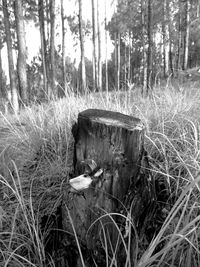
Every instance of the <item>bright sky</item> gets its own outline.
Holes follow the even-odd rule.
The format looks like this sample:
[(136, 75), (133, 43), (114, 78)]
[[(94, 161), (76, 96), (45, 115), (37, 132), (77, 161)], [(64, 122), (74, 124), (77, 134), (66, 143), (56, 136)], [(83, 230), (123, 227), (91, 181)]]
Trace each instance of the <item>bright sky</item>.
[[(34, 56), (38, 54), (40, 47), (40, 38), (39, 29), (35, 27), (34, 22), (29, 22), (26, 26), (26, 41), (28, 56), (27, 62), (30, 63)], [(67, 27), (66, 36), (66, 56), (68, 56), (72, 59), (72, 63), (75, 59), (76, 66), (78, 66), (80, 59), (80, 46), (78, 43), (75, 47), (75, 42), (66, 22), (66, 29)], [(104, 0), (99, 0), (100, 14), (100, 18), (102, 30), (102, 55), (103, 61), (105, 58), (105, 41), (104, 20), (105, 4)], [(64, 11), (67, 16), (75, 14), (76, 16), (78, 13), (78, 1), (72, 0), (64, 1)], [(83, 0), (83, 16), (84, 20), (92, 20), (92, 15), (91, 0)], [(92, 34), (85, 39), (85, 55), (88, 59), (92, 60)], [(56, 17), (56, 22), (58, 26), (56, 29), (56, 45), (61, 44), (61, 27), (60, 12)], [(107, 16), (107, 21), (110, 20), (114, 11), (114, 5), (110, 4), (114, 1), (112, 0), (106, 0), (106, 4), (107, 6), (106, 10)], [(2, 53), (3, 68), (8, 77), (7, 49), (5, 44)], [(110, 58), (111, 53), (113, 50), (113, 46), (110, 39), (108, 33), (108, 43), (107, 48), (108, 58)], [(56, 2), (58, 10), (60, 7), (60, 0), (57, 0)], [(14, 52), (14, 56), (16, 60), (16, 55)]]

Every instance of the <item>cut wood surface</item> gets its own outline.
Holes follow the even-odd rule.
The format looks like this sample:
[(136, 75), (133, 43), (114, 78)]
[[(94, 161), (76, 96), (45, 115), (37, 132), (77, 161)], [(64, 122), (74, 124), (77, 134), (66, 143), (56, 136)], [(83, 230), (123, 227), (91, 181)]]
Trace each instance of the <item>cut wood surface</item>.
[[(71, 185), (78, 186), (78, 190), (66, 190), (64, 194), (63, 208), (62, 209), (63, 227), (67, 232), (76, 233), (82, 245), (87, 249), (92, 251), (98, 255), (98, 251), (102, 250), (102, 242), (103, 228), (109, 241), (115, 248), (119, 236), (119, 232), (114, 224), (121, 220), (120, 216), (116, 215), (122, 213), (127, 215), (127, 211), (130, 207), (132, 200), (135, 204), (134, 211), (135, 224), (143, 211), (149, 203), (149, 198), (152, 198), (148, 178), (140, 175), (141, 165), (144, 155), (144, 150), (143, 146), (144, 140), (144, 125), (139, 119), (116, 112), (94, 109), (90, 109), (79, 113), (78, 122), (73, 128), (73, 133), (75, 141), (74, 168), (74, 177), (79, 177), (70, 179)], [(81, 183), (83, 183), (82, 190), (81, 189)], [(111, 216), (114, 212), (116, 216)], [(74, 231), (72, 228), (73, 223)]]

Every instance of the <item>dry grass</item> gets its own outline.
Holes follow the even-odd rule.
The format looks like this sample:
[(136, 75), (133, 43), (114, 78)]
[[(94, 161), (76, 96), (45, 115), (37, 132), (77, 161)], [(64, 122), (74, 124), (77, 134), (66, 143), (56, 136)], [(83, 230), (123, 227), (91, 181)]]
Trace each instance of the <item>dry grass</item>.
[[(42, 233), (39, 227), (41, 216), (38, 211), (44, 214), (47, 210), (44, 203), (52, 203), (48, 208), (48, 214), (53, 213), (59, 204), (59, 200), (57, 196), (60, 192), (63, 183), (71, 169), (72, 159), (72, 148), (71, 127), (77, 118), (78, 112), (88, 108), (98, 108), (120, 112), (141, 118), (146, 127), (145, 147), (149, 154), (153, 176), (158, 181), (164, 184), (168, 194), (164, 204), (161, 216), (162, 226), (144, 251), (139, 251), (134, 264), (139, 267), (152, 266), (200, 266), (199, 225), (200, 221), (199, 208), (200, 204), (199, 195), (200, 178), (199, 174), (200, 166), (200, 92), (193, 87), (176, 90), (169, 84), (167, 88), (156, 88), (150, 98), (143, 99), (137, 90), (132, 92), (114, 92), (107, 94), (96, 93), (80, 97), (71, 94), (63, 99), (39, 106), (36, 105), (25, 109), (20, 115), (10, 116), (1, 116), (0, 141), (0, 178), (1, 182), (0, 227), (1, 231), (0, 246), (0, 260), (4, 266), (46, 266), (47, 262), (44, 250), (45, 244), (45, 237), (49, 232), (48, 226)], [(126, 244), (121, 236), (127, 255), (125, 266), (131, 266), (130, 256), (132, 252), (130, 244)], [(116, 251), (114, 247), (112, 257), (107, 254), (107, 266), (117, 266)], [(132, 228), (132, 222), (128, 216), (130, 233)], [(104, 233), (105, 239), (103, 243), (107, 252), (106, 234)], [(53, 260), (48, 258), (49, 266), (54, 266)], [(39, 203), (35, 205), (35, 199), (40, 199)]]

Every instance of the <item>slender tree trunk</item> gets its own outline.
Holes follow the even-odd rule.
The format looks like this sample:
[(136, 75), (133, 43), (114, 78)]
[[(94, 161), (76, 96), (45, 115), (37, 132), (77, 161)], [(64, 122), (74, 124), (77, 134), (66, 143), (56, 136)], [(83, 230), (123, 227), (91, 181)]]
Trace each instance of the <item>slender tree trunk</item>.
[(126, 40), (124, 43), (124, 87), (126, 90), (127, 86), (127, 49)]
[(2, 35), (0, 31), (0, 98), (2, 98), (6, 95), (4, 94), (3, 81), (3, 76), (2, 61), (2, 46), (3, 48), (2, 42), (3, 44), (2, 39)]
[(61, 16), (62, 32), (62, 69), (63, 83), (63, 87), (64, 91), (60, 92), (60, 96), (62, 96), (67, 93), (66, 75), (66, 64), (65, 60), (66, 56), (65, 49), (66, 51), (65, 46), (65, 20), (64, 13), (63, 0), (61, 0)]
[(10, 27), (9, 15), (8, 11), (7, 0), (2, 0), (3, 6), (4, 21), (6, 37), (7, 49), (8, 55), (9, 73), (10, 82), (11, 94), (11, 102), (13, 110), (16, 114), (19, 110), (18, 93), (18, 91), (17, 93), (16, 78), (15, 72), (13, 59), (12, 44), (11, 34)]
[(98, 39), (98, 91), (102, 91), (102, 59), (101, 42), (101, 30), (100, 26), (99, 9), (99, 0), (97, 0), (97, 23)]
[(82, 11), (82, 0), (79, 0), (79, 29), (80, 41), (81, 57), (81, 82), (80, 89), (82, 93), (84, 92), (85, 94), (86, 90), (86, 80), (85, 63), (85, 57), (84, 40), (83, 26)]
[(166, 77), (166, 50), (165, 41), (165, 37), (163, 34), (163, 75), (165, 79)]
[(115, 85), (116, 91), (118, 89), (118, 85), (117, 72), (117, 34), (118, 33), (114, 32), (114, 48), (115, 46), (114, 51), (114, 59), (115, 73)]
[(145, 38), (146, 34), (145, 21), (145, 5), (144, 0), (141, 0), (141, 14), (142, 30), (142, 36), (143, 56), (142, 60), (143, 64), (143, 77), (142, 90), (142, 94), (144, 97), (147, 87), (147, 56), (146, 45)]
[[(200, 0), (197, 0), (197, 5), (196, 18), (199, 19), (200, 17)], [(192, 66), (192, 59), (190, 56), (190, 69)], [(196, 63), (195, 61), (196, 65), (198, 65), (197, 62)]]
[(131, 35), (130, 37), (131, 34), (129, 30), (128, 39), (129, 39), (128, 42), (128, 66), (127, 77), (129, 84), (131, 82), (130, 79), (130, 72), (131, 58)]
[[(50, 12), (50, 7), (51, 3), (50, 1), (52, 0), (46, 0), (46, 21), (47, 19), (46, 24), (47, 39), (49, 42), (50, 38), (50, 21), (51, 19), (50, 15), (51, 17)], [(49, 43), (48, 44), (49, 46)]]
[(94, 0), (91, 0), (92, 6), (92, 27), (93, 35), (92, 33), (93, 49), (93, 90), (96, 91), (97, 87), (97, 60), (96, 43), (96, 16), (95, 14), (96, 12), (95, 8), (95, 4)]
[(48, 91), (47, 74), (47, 49), (45, 33), (44, 15), (44, 5), (43, 0), (38, 0), (38, 6), (39, 24), (40, 31), (41, 47), (42, 64), (43, 72), (43, 89), (46, 95), (47, 94), (48, 96)]
[(106, 27), (107, 29), (107, 0), (104, 0), (105, 8), (105, 50), (106, 48), (105, 53), (105, 84), (107, 94), (108, 92), (108, 64), (107, 53), (108, 55), (107, 50), (107, 46), (108, 42), (107, 41), (108, 38), (107, 33), (108, 35), (107, 31)]
[(151, 91), (152, 85), (152, 48), (153, 44), (152, 25), (152, 5), (151, 0), (148, 0), (148, 18), (147, 31), (148, 43), (147, 60), (147, 94), (148, 96), (150, 89)]
[(182, 20), (182, 11), (181, 0), (179, 0), (179, 8), (178, 19), (179, 17), (178, 24), (178, 47), (177, 62), (177, 67), (176, 65), (177, 73), (178, 71), (181, 67), (181, 63), (182, 51), (182, 32), (181, 28)]
[(167, 24), (166, 7), (166, 0), (164, 0), (163, 3), (163, 14), (162, 29), (163, 45), (163, 75), (165, 79), (166, 77), (166, 76), (168, 72), (168, 54), (167, 43), (168, 45), (167, 38)]
[[(136, 82), (135, 73), (135, 67), (133, 63), (131, 65), (131, 81), (132, 83)], [(134, 38), (132, 38), (132, 44), (131, 45), (133, 49), (133, 53), (134, 53), (138, 54), (137, 49), (135, 46), (134, 42)], [(131, 35), (134, 36), (134, 33), (133, 30)]]
[(169, 43), (169, 61), (170, 73), (172, 76), (173, 78), (174, 74), (173, 59), (173, 52), (172, 54), (173, 49), (172, 44), (172, 40), (170, 40)]
[(27, 81), (26, 62), (27, 52), (26, 48), (25, 35), (25, 28), (24, 23), (23, 12), (22, 1), (20, 0), (16, 0), (15, 3), (15, 14), (16, 22), (17, 34), (18, 52), (17, 67), (19, 84), (19, 88), (22, 104), (28, 105), (28, 85)]
[(197, 8), (196, 17), (199, 18), (200, 10), (200, 0), (198, 0), (197, 4)]
[(185, 28), (184, 39), (183, 45), (184, 43), (183, 63), (183, 68), (184, 70), (187, 69), (188, 61), (188, 56), (189, 40), (189, 0), (185, 0), (184, 7), (184, 18), (185, 24), (184, 22), (185, 26), (184, 24)]
[(170, 69), (170, 73), (173, 77), (174, 73), (173, 61), (173, 57), (172, 50), (173, 52), (172, 39), (172, 29), (171, 12), (169, 2), (170, 1), (166, 0), (165, 1), (166, 18), (168, 22), (167, 30), (168, 28), (168, 35), (169, 43), (168, 41), (169, 47), (169, 53), (167, 53), (167, 60), (166, 64), (168, 72), (169, 72), (169, 68)]
[(181, 45), (182, 35), (180, 30), (179, 29), (178, 36), (178, 47), (177, 51), (178, 49), (177, 58), (176, 70), (178, 71), (181, 67), (181, 50), (182, 52)]
[(50, 24), (51, 28), (50, 42), (50, 62), (51, 70), (50, 68), (51, 78), (50, 76), (51, 82), (51, 91), (50, 93), (57, 97), (57, 92), (55, 84), (55, 0), (51, 0), (50, 5)]
[[(118, 49), (117, 44), (118, 44), (117, 39), (117, 33), (115, 29), (114, 34), (114, 64), (115, 80), (115, 89), (118, 90), (118, 86), (117, 71), (117, 65), (118, 59), (117, 61), (118, 52), (117, 54)], [(117, 29), (117, 22), (115, 17), (115, 25)], [(118, 12), (116, 10), (116, 6), (114, 9), (114, 13)], [(115, 0), (117, 1), (119, 0)]]
[(121, 57), (120, 53), (121, 37), (120, 33), (118, 33), (117, 36), (117, 90), (121, 89), (120, 88), (120, 57)]

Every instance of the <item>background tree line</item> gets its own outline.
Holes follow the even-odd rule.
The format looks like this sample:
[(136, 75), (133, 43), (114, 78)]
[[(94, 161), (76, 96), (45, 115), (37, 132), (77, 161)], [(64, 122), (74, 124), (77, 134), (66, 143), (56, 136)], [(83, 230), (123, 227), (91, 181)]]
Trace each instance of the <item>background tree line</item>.
[[(10, 102), (14, 111), (18, 111), (22, 105), (27, 105), (34, 101), (41, 101), (54, 97), (62, 97), (69, 92), (82, 93), (89, 91), (106, 91), (114, 89), (127, 89), (133, 84), (139, 86), (143, 95), (148, 95), (156, 79), (164, 79), (168, 77), (178, 77), (181, 71), (198, 67), (200, 63), (200, 0), (119, 0), (107, 1), (93, 0), (89, 1), (79, 0), (75, 6), (73, 13), (67, 16), (64, 4), (71, 1), (56, 0), (28, 0), (24, 1), (18, 0), (2, 0), (0, 6), (0, 86), (1, 98)], [(33, 58), (31, 64), (27, 64), (27, 56), (25, 24), (33, 20), (40, 33), (40, 53)], [(74, 37), (81, 52), (80, 62), (77, 69), (72, 60), (66, 54), (68, 47), (68, 41), (65, 34), (68, 29)], [(2, 62), (2, 50), (5, 45), (7, 47), (9, 68), (9, 81), (7, 81)], [(85, 41), (88, 37), (92, 40), (93, 48), (91, 60), (85, 57)], [(55, 45), (57, 24), (56, 19), (59, 15), (61, 23), (59, 29), (61, 44)], [(89, 3), (92, 15), (86, 21), (83, 17), (83, 11)], [(110, 38), (113, 44), (113, 51), (110, 57), (107, 50)], [(108, 22), (107, 13), (111, 6), (114, 10), (112, 17)], [(13, 58), (13, 51), (17, 51), (17, 62), (16, 67)], [(103, 59), (102, 52), (106, 55)], [(101, 51), (104, 46), (105, 51)]]

